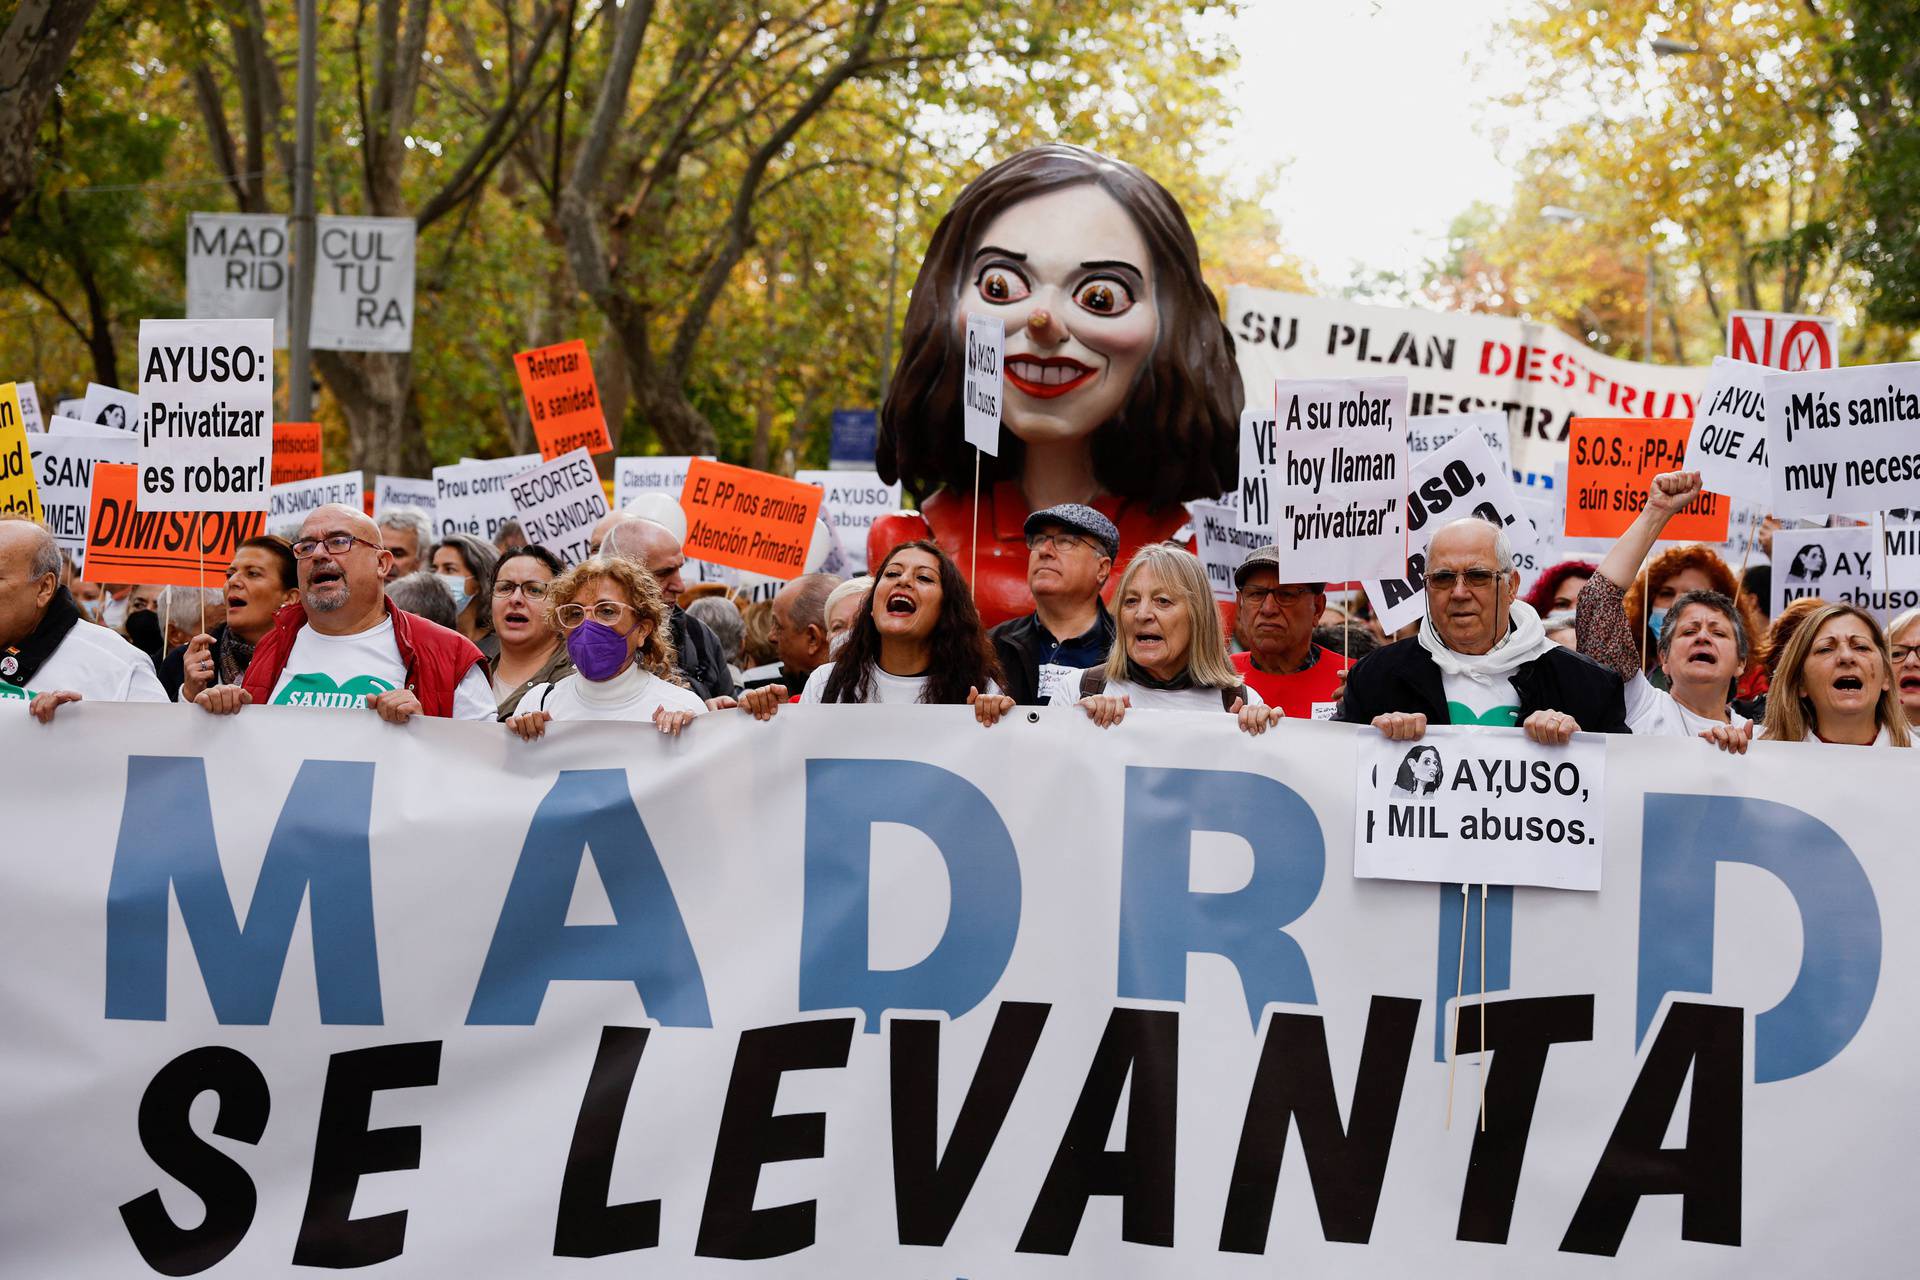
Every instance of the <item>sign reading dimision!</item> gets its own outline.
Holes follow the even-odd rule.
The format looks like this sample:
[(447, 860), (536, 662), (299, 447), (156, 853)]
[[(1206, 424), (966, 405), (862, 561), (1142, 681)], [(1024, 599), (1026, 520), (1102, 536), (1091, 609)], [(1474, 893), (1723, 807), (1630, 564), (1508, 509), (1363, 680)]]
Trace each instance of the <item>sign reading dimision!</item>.
[(689, 557), (790, 581), (803, 571), (824, 492), (818, 486), (723, 463), (693, 459), (680, 498), (689, 522), (683, 549)]
[(218, 588), (224, 583), (231, 559), (240, 542), (264, 533), (265, 511), (178, 512), (141, 510), (137, 501), (137, 466), (102, 463), (94, 464), (85, 545), (84, 581), (106, 583), (142, 583)]
[(514, 359), (527, 410), (544, 460), (551, 461), (579, 447), (593, 454), (611, 452), (612, 445), (585, 341), (574, 341), (517, 353)]

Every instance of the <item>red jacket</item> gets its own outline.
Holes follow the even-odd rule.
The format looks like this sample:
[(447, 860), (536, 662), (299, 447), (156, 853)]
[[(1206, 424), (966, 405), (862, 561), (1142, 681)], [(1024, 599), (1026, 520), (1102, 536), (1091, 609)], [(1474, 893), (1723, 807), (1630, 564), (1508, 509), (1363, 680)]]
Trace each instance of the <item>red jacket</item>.
[[(487, 662), (477, 647), (461, 634), (387, 604), (387, 611), (393, 623), (396, 644), (405, 669), (405, 687), (419, 698), (425, 715), (451, 718), (456, 688), (476, 663), (485, 671)], [(284, 606), (276, 616), (272, 630), (258, 642), (242, 684), (256, 705), (268, 703), (290, 656), (297, 634), (308, 622), (304, 607), (297, 602)]]

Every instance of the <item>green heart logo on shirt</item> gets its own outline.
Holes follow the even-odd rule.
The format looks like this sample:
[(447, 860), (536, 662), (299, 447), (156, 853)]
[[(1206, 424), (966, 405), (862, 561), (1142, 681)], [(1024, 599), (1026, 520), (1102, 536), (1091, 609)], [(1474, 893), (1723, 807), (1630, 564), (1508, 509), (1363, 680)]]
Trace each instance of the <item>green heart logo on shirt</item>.
[(0, 699), (9, 699), (30, 700), (34, 695), (34, 691), (18, 688), (0, 681)]
[(1451, 724), (1457, 726), (1513, 727), (1519, 725), (1519, 710), (1517, 705), (1496, 706), (1478, 715), (1461, 702), (1449, 701), (1447, 705)]
[(368, 698), (394, 689), (394, 685), (376, 677), (362, 676), (351, 678), (343, 686), (324, 673), (303, 673), (293, 676), (273, 700), (273, 705), (281, 705), (336, 709), (365, 708)]

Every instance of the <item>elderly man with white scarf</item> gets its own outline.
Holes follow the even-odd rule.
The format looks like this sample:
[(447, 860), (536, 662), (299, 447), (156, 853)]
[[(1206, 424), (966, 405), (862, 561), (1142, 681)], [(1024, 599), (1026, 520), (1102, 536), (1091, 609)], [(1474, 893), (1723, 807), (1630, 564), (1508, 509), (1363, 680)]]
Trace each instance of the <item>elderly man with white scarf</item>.
[(1519, 578), (1506, 532), (1484, 520), (1470, 516), (1437, 529), (1429, 544), (1425, 577), (1427, 607), (1418, 635), (1380, 648), (1357, 664), (1350, 672), (1337, 718), (1350, 723), (1370, 723), (1392, 740), (1418, 740), (1430, 724), (1520, 726), (1530, 739), (1543, 744), (1565, 743), (1579, 730), (1628, 733), (1621, 680), (1612, 671), (1547, 639), (1536, 610), (1516, 597)]

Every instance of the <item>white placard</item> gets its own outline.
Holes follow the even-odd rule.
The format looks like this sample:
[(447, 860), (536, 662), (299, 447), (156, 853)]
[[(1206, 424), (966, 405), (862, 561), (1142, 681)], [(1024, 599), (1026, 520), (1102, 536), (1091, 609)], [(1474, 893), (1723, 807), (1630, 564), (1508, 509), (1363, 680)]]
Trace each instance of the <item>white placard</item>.
[(92, 471), (97, 462), (136, 464), (139, 444), (131, 434), (77, 422), (84, 431), (36, 433), (29, 442), (43, 513), (43, 520), (61, 548), (69, 552), (77, 569), (84, 566), (85, 534), (89, 517)]
[(1695, 416), (1684, 454), (1689, 468), (1700, 472), (1705, 490), (1763, 503), (1772, 501), (1774, 482), (1767, 455), (1767, 430), (1764, 380), (1768, 372), (1764, 366), (1715, 356), (1710, 379)]
[[(693, 456), (683, 455), (625, 456), (616, 459), (614, 471), (616, 507), (625, 511), (635, 499), (651, 494), (662, 494), (677, 503)], [(700, 455), (705, 461), (716, 461), (714, 455)]]
[(1820, 370), (1838, 367), (1840, 346), (1838, 323), (1834, 320), (1810, 315), (1756, 311), (1733, 311), (1728, 318), (1728, 355), (1733, 359), (1786, 371)]
[(1358, 756), (1354, 861), (1356, 877), (1503, 885), (1527, 885), (1591, 891), (1601, 890), (1606, 744), (1604, 735), (1582, 733), (1563, 746), (1535, 745), (1518, 729), (1434, 726), (1417, 742), (1393, 741), (1378, 733), (1362, 734)]
[[(1785, 606), (1800, 598), (1817, 597), (1830, 602), (1851, 604), (1871, 614), (1883, 625), (1899, 614), (1920, 605), (1920, 583), (1913, 582), (1904, 562), (1901, 567), (1904, 586), (1891, 582), (1890, 563), (1883, 565), (1880, 559), (1881, 532), (1871, 525), (1818, 529), (1781, 529), (1774, 534), (1771, 613), (1776, 618)], [(1897, 532), (1902, 550), (1912, 544), (1912, 529), (1888, 529), (1885, 534), (1891, 542)]]
[(44, 432), (45, 426), (34, 382), (15, 382), (15, 388), (18, 399), (23, 430), (28, 433)]
[(191, 212), (188, 219), (186, 263), (186, 316), (197, 319), (263, 318), (273, 321), (274, 347), (286, 348), (289, 286), (289, 259), (288, 218), (280, 214)]
[(1280, 381), (1276, 389), (1276, 442), (1270, 480), (1282, 582), (1338, 581), (1391, 575), (1404, 570), (1406, 549), (1407, 421), (1407, 381), (1403, 378), (1359, 378), (1353, 379)]
[(507, 489), (513, 509), (529, 541), (547, 548), (569, 566), (588, 559), (590, 530), (610, 511), (589, 451), (583, 446), (512, 478)]
[(1235, 574), (1250, 552), (1265, 543), (1265, 532), (1241, 528), (1235, 512), (1221, 503), (1189, 502), (1187, 507), (1198, 556), (1203, 564), (1214, 599), (1224, 601), (1236, 600)]
[(258, 511), (268, 509), (271, 480), (274, 367), (271, 320), (142, 320), (139, 332), (139, 365), (141, 372), (142, 442), (135, 502), (144, 511)]
[(969, 314), (966, 333), (966, 349), (963, 384), (964, 406), (964, 432), (966, 440), (988, 455), (997, 457), (1004, 396), (1004, 323), (999, 317)]
[(432, 512), (435, 538), (454, 532), (467, 533), (491, 544), (508, 521), (514, 519), (514, 507), (508, 491), (509, 481), (540, 461), (535, 454), (530, 463), (520, 458), (468, 462), (434, 468), (435, 502)]
[(901, 508), (902, 487), (899, 483), (887, 484), (872, 470), (800, 470), (795, 473), (795, 480), (820, 486), (824, 492), (820, 515), (835, 531), (854, 575), (866, 572), (866, 543), (868, 531), (875, 520)]
[(435, 510), (437, 495), (436, 483), (431, 479), (377, 475), (375, 482), (374, 517), (378, 522), (386, 512), (396, 507), (413, 507), (431, 516)]
[(395, 352), (410, 351), (414, 308), (415, 224), (413, 218), (332, 217), (323, 215), (317, 219), (314, 293), (311, 314), (311, 346), (316, 349)]
[(1426, 455), (1411, 467), (1406, 506), (1408, 550), (1404, 577), (1362, 583), (1384, 628), (1389, 634), (1420, 618), (1425, 608), (1424, 573), (1427, 547), (1436, 529), (1455, 519), (1474, 515), (1503, 527), (1518, 557), (1522, 550), (1530, 554), (1526, 565), (1515, 563), (1524, 575), (1544, 569), (1530, 558), (1536, 542), (1535, 527), (1507, 472), (1478, 431), (1460, 431), (1440, 448)]
[(1239, 485), (1234, 495), (1238, 502), (1233, 505), (1240, 528), (1257, 536), (1262, 544), (1273, 542), (1275, 537), (1272, 473), (1277, 456), (1276, 419), (1269, 399), (1258, 406), (1243, 409), (1239, 425)]
[(56, 400), (54, 416), (78, 418), (82, 415), (85, 402), (83, 398)]
[(1459, 413), (1412, 415), (1408, 421), (1408, 451), (1410, 464), (1418, 462), (1421, 457), (1443, 446), (1461, 432), (1471, 428), (1478, 431), (1503, 469), (1511, 470), (1510, 432), (1507, 415), (1499, 410), (1479, 410)]
[(1920, 363), (1899, 363), (1807, 372), (1769, 374), (1764, 379), (1769, 454), (1774, 466), (1773, 513), (1783, 516), (1806, 516), (1920, 506)]
[(76, 415), (68, 415), (62, 412), (61, 416), (76, 416), (85, 421), (133, 433), (140, 429), (143, 411), (140, 394), (90, 382)]
[[(47, 423), (47, 434), (74, 437), (101, 438), (132, 438), (137, 448), (138, 440), (134, 433), (73, 417), (57, 415)], [(78, 402), (64, 402), (72, 405)]]
[(358, 470), (289, 482), (271, 486), (270, 495), (271, 501), (265, 526), (268, 533), (292, 539), (309, 514), (322, 505), (339, 504), (358, 512), (364, 509), (364, 474)]
[(1920, 520), (1903, 513), (1898, 517), (1889, 512), (1885, 519), (1886, 574), (1888, 587), (1892, 590), (1920, 590)]

